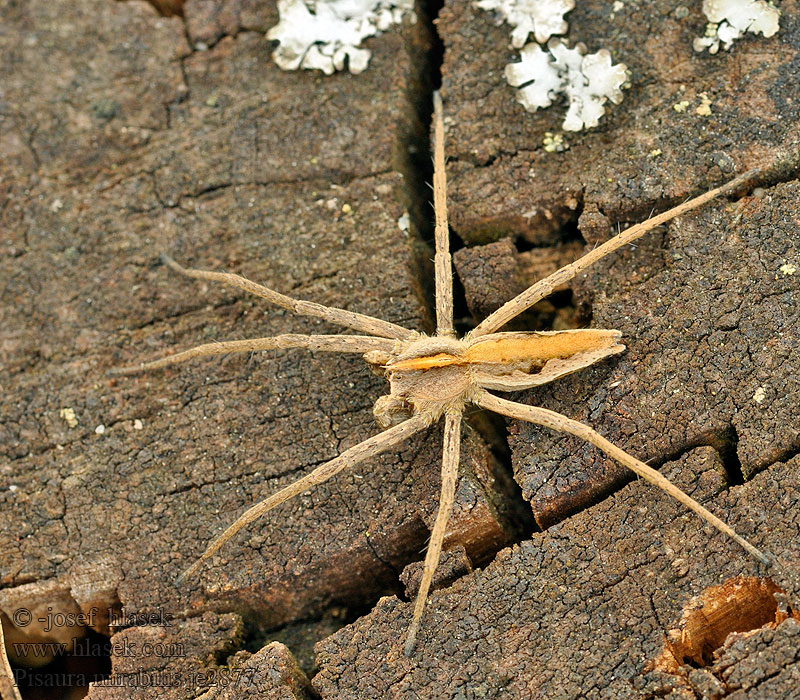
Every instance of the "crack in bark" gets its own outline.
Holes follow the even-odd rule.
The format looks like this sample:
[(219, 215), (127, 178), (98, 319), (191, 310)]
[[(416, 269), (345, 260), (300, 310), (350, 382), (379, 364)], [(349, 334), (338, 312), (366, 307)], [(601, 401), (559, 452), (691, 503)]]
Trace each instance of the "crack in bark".
[[(179, 206), (183, 199), (193, 199), (222, 190), (232, 187), (241, 186), (272, 186), (278, 184), (292, 184), (317, 181), (325, 178), (321, 177), (305, 178), (296, 178), (292, 179), (271, 181), (237, 182), (224, 183), (200, 189), (192, 194), (181, 195), (177, 204), (169, 204), (164, 202), (158, 190), (154, 171), (149, 173), (153, 177), (154, 191), (159, 202), (165, 209), (173, 208)], [(720, 438), (720, 442), (712, 442), (707, 445), (712, 447), (717, 450), (720, 454), (726, 467), (726, 471), (729, 477), (728, 480), (730, 484), (740, 484), (744, 481), (741, 474), (741, 466), (736, 455), (736, 446), (738, 439), (735, 428), (731, 424)], [(183, 316), (195, 313), (202, 308), (207, 308), (207, 305), (203, 305), (196, 308), (183, 311), (177, 314), (166, 316), (162, 318), (154, 318), (147, 322), (137, 326), (129, 327), (125, 330), (141, 330), (150, 326)], [(685, 454), (697, 448), (705, 445), (707, 443), (699, 443), (684, 446), (670, 456), (665, 456), (658, 460), (659, 466), (671, 461), (675, 461)], [(427, 190), (412, 187), (410, 184), (407, 184), (409, 198), (416, 201), (416, 206), (420, 209), (424, 209), (424, 202), (428, 199), (422, 193), (427, 194)], [(193, 484), (181, 489), (177, 489), (171, 492), (165, 492), (162, 496), (168, 496), (175, 495), (196, 488), (222, 483), (227, 480), (221, 479), (217, 479), (197, 485)], [(377, 553), (367, 532), (366, 539), (367, 545), (373, 553), (376, 558), (398, 575), (397, 569), (390, 563), (381, 558)], [(391, 171), (387, 171), (376, 173), (370, 173), (366, 175), (354, 175), (339, 179), (336, 184), (347, 184), (352, 181), (366, 177), (383, 174)], [(788, 451), (786, 455), (776, 460), (772, 463), (784, 461), (789, 459), (800, 451), (800, 443)], [(502, 153), (502, 151), (486, 162), (484, 167), (488, 167), (498, 158), (507, 156), (510, 157), (517, 155), (516, 152)], [(30, 132), (30, 146), (38, 170), (39, 164), (39, 159), (33, 147), (32, 142), (36, 132), (34, 127), (34, 131)], [(622, 485), (594, 503), (590, 504), (587, 508), (591, 507), (595, 505), (623, 488), (628, 482)], [(433, 67), (429, 66), (432, 72), (431, 78), (432, 82), (436, 82), (439, 78), (439, 70), (440, 66), (435, 66), (435, 76)], [(417, 271), (422, 285), (429, 277), (427, 273), (423, 276), (424, 269), (421, 266)], [(310, 465), (304, 465), (276, 476), (285, 476), (299, 470), (306, 470)], [(418, 229), (423, 233), (428, 227), (420, 217), (417, 222)], [(180, 62), (185, 84), (189, 87), (189, 83), (186, 77), (184, 62), (185, 58), (182, 58)], [(419, 172), (415, 172), (413, 176), (405, 178), (406, 183), (411, 183), (419, 179)], [(120, 418), (109, 424), (105, 427), (109, 428), (119, 423), (132, 419), (128, 418)], [(169, 105), (166, 105), (167, 113), (167, 129), (171, 128), (171, 121)], [(64, 443), (60, 446), (68, 446), (85, 439), (85, 435), (67, 443)], [(222, 308), (233, 305), (228, 302), (223, 302), (214, 306), (214, 308)], [(506, 459), (500, 461), (506, 468), (510, 469), (510, 456)], [(50, 449), (56, 449), (59, 445), (55, 445), (33, 454), (42, 454)], [(521, 541), (529, 538), (531, 532), (527, 532), (517, 541)], [(650, 600), (653, 611), (657, 620), (657, 614), (651, 595)], [(623, 580), (631, 571), (625, 573), (619, 581), (614, 582), (614, 585)], [(210, 45), (211, 47), (227, 35), (223, 35)], [(183, 21), (186, 31), (187, 39), (189, 38), (186, 26), (186, 21), (184, 16)], [(411, 175), (410, 165), (407, 166), (406, 174)], [(527, 505), (520, 493), (519, 498), (514, 500), (520, 500)], [(427, 94), (424, 99), (430, 101), (430, 94)], [(188, 614), (182, 619), (187, 619), (194, 616)], [(186, 95), (180, 100), (188, 98), (189, 94), (187, 90)], [(451, 161), (457, 161), (458, 157), (453, 157)], [(118, 184), (125, 181), (124, 179), (113, 184)], [(139, 173), (130, 176), (130, 178), (136, 177)], [(760, 184), (766, 188), (767, 184)], [(247, 475), (238, 475), (242, 478)], [(722, 450), (717, 446), (721, 444)], [(401, 145), (407, 146), (408, 142)], [(765, 469), (771, 465), (765, 465)], [(235, 379), (225, 381), (235, 381)], [(769, 678), (764, 678), (761, 682)], [(415, 97), (420, 98), (419, 94)], [(195, 399), (193, 396), (190, 401)], [(424, 233), (421, 237), (424, 239)], [(326, 181), (333, 181), (329, 179)]]

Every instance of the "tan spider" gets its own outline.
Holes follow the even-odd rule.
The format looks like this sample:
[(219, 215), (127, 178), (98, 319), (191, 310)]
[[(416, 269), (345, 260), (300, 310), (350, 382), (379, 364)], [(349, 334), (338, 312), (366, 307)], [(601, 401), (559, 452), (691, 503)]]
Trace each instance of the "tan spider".
[(463, 338), (456, 338), (453, 323), (452, 268), (447, 220), (443, 122), (441, 98), (435, 93), (434, 171), (436, 335), (430, 336), (361, 314), (293, 299), (234, 274), (183, 268), (166, 255), (163, 259), (171, 268), (189, 277), (223, 282), (245, 290), (300, 315), (314, 316), (367, 335), (287, 335), (207, 344), (148, 363), (119, 370), (120, 374), (155, 369), (194, 358), (227, 353), (291, 348), (363, 354), (365, 361), (384, 370), (390, 385), (389, 394), (376, 400), (373, 413), (384, 431), (364, 441), (245, 511), (234, 523), (213, 541), (199, 559), (180, 577), (191, 575), (238, 531), (278, 505), (348, 468), (391, 448), (443, 417), (445, 421), (440, 502), (424, 564), (423, 574), (404, 649), (407, 656), (412, 653), (453, 505), (458, 473), (462, 412), (468, 404), (581, 437), (678, 500), (767, 565), (769, 559), (734, 530), (650, 467), (606, 440), (591, 428), (553, 411), (512, 402), (489, 392), (528, 389), (554, 380), (624, 350), (620, 331), (595, 329), (542, 332), (496, 332), (499, 328), (606, 255), (665, 222), (739, 186), (754, 174), (749, 172), (731, 182), (628, 229), (524, 291), (481, 322)]

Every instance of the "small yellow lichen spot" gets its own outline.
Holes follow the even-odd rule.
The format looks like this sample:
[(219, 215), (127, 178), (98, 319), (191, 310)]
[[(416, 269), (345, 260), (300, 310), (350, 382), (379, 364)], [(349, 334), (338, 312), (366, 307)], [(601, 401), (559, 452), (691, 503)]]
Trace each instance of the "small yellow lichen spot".
[(549, 153), (558, 152), (562, 152), (569, 147), (561, 134), (555, 134), (551, 132), (546, 132), (543, 139), (543, 146), (545, 151)]
[(67, 407), (60, 410), (59, 415), (67, 424), (69, 428), (74, 428), (78, 425), (78, 421), (75, 413), (72, 408)]
[(342, 205), (341, 209), (342, 213), (347, 214), (349, 214), (353, 212), (351, 204), (346, 203)]
[(711, 108), (712, 101), (705, 92), (699, 94), (700, 100), (700, 104), (695, 110), (698, 115), (703, 116), (708, 116), (712, 115)]
[(659, 148), (655, 149), (654, 149), (649, 152), (649, 156), (654, 158), (658, 156), (662, 155), (662, 150)]
[(785, 275), (794, 275), (797, 270), (796, 266), (790, 263), (788, 263), (783, 265), (779, 268), (780, 272)]
[(673, 105), (674, 111), (681, 113), (686, 111), (690, 103), (686, 100), (677, 103)]
[(760, 404), (765, 400), (766, 396), (766, 392), (764, 387), (759, 386), (754, 393), (753, 397), (753, 401), (758, 404)]

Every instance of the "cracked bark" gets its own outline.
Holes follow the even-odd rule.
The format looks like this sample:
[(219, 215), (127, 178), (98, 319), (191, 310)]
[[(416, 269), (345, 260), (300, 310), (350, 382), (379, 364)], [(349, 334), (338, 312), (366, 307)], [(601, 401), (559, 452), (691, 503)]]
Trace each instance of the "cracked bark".
[[(737, 203), (712, 206), (691, 219), (669, 226), (663, 253), (657, 241), (644, 242), (639, 249), (597, 266), (576, 287), (579, 297), (593, 298), (593, 326), (621, 330), (628, 349), (618, 362), (563, 381), (554, 392), (533, 392), (525, 399), (555, 410), (573, 410), (573, 417), (603, 427), (605, 436), (657, 464), (699, 445), (712, 445), (724, 456), (731, 483), (740, 483), (774, 462), (790, 458), (800, 447), (800, 425), (791, 405), (799, 388), (796, 369), (800, 361), (793, 328), (799, 322), (797, 282), (779, 271), (783, 260), (800, 257), (800, 239), (792, 222), (800, 213), (797, 207), (798, 185), (793, 182), (767, 189), (763, 198), (747, 198)], [(591, 503), (629, 478), (626, 472), (576, 443), (534, 428), (513, 426), (511, 439), (516, 475), (540, 525), (546, 526)], [(581, 456), (564, 464), (566, 454), (577, 454)], [(730, 324), (731, 313), (737, 316), (735, 327)], [(631, 294), (636, 296), (636, 306), (630, 305)]]
[[(644, 670), (661, 652), (666, 631), (661, 620), (675, 626), (688, 599), (706, 587), (744, 571), (763, 576), (758, 565), (741, 557), (734, 546), (698, 524), (669, 498), (636, 481), (608, 499), (499, 554), (493, 563), (433, 595), (427, 613), (432, 622), (421, 635), (419, 657), (404, 659), (399, 641), (410, 617), (410, 604), (384, 598), (373, 612), (319, 644), (321, 670), (313, 682), (322, 697), (351, 698), (370, 696), (459, 698), (468, 693), (488, 697), (642, 698), (661, 697), (664, 687), (685, 688), (686, 678)], [(695, 498), (726, 514), (734, 526), (761, 541), (784, 562), (768, 574), (796, 602), (800, 586), (797, 561), (798, 493), (796, 485), (800, 459), (773, 465), (740, 488), (726, 490), (717, 453), (704, 446), (665, 466), (665, 473)], [(787, 647), (794, 634), (791, 620), (778, 634), (758, 629), (749, 644), (733, 643), (744, 679), (736, 681), (744, 699), (761, 674), (771, 643), (776, 652)], [(780, 659), (765, 675), (774, 675), (773, 696), (790, 693), (797, 671), (796, 659), (781, 652)]]
[[(417, 61), (426, 49), (424, 28), (409, 27), (377, 47), (368, 81), (344, 76), (352, 91), (309, 75), (286, 75), (270, 63), (263, 36), (245, 31), (221, 40), (207, 52), (188, 52), (179, 19), (160, 19), (140, 3), (110, 4), (91, 16), (89, 2), (59, 8), (44, 2), (2, 9), (16, 31), (8, 40), (28, 47), (8, 89), (14, 108), (36, 110), (38, 101), (52, 102), (62, 83), (27, 81), (39, 90), (24, 95), (25, 70), (36, 72), (43, 61), (59, 63), (67, 76), (81, 70), (87, 34), (58, 32), (64, 17), (93, 18), (97, 68), (70, 97), (70, 111), (44, 110), (38, 174), (21, 159), (3, 159), (4, 179), (15, 189), (3, 217), (13, 223), (3, 291), (4, 392), (1, 585), (42, 605), (53, 597), (25, 582), (62, 582), (107, 555), (119, 577), (104, 605), (119, 604), (125, 614), (165, 610), (185, 628), (202, 610), (238, 611), (254, 635), (322, 612), (331, 605), (362, 607), (381, 593), (398, 590), (397, 572), (421, 555), (438, 498), (438, 431), (429, 431), (405, 446), (296, 500), (244, 536), (184, 591), (171, 582), (216, 531), (252, 502), (375, 431), (370, 405), (384, 388), (359, 358), (311, 356), (307, 353), (271, 353), (253, 360), (242, 356), (122, 381), (104, 376), (107, 369), (206, 339), (257, 336), (269, 331), (331, 332), (326, 325), (292, 317), (229, 290), (181, 279), (157, 264), (158, 250), (168, 250), (184, 262), (233, 269), (294, 294), (425, 328), (429, 318), (417, 277), (422, 243), (397, 225), (411, 194), (397, 170), (405, 162), (399, 153), (416, 134)], [(450, 542), (461, 542), (478, 561), (503, 545), (514, 531), (500, 494), (493, 494), (497, 466), (479, 436), (471, 435), (464, 446), (473, 467), (462, 478)], [(130, 132), (137, 115), (119, 95), (122, 68), (114, 63), (130, 35), (117, 29), (127, 21), (156, 27), (163, 82), (176, 87), (168, 100), (157, 90), (147, 91), (137, 111), (148, 115), (168, 103), (171, 117), (126, 151), (113, 151), (120, 135)], [(188, 697), (212, 683), (207, 680), (170, 689), (174, 697)], [(104, 95), (104, 122), (91, 122), (96, 95)], [(251, 138), (253, 120), (262, 120), (261, 145)], [(65, 406), (75, 411), (74, 428), (58, 415)], [(113, 677), (134, 672), (119, 659)], [(213, 626), (195, 634), (215, 639)], [(92, 693), (120, 693), (111, 685)], [(209, 662), (200, 654), (193, 672)], [(60, 607), (76, 607), (68, 595)]]
[[(47, 603), (39, 584), (70, 590), (63, 605), (119, 605), (127, 613), (166, 611), (175, 617), (173, 627), (140, 624), (117, 631), (111, 640), (184, 642), (184, 657), (113, 655), (113, 682), (143, 671), (188, 673), (168, 692), (134, 685), (136, 697), (237, 697), (235, 687), (209, 689), (215, 678), (245, 668), (257, 678), (240, 697), (382, 697), (530, 696), (539, 687), (556, 696), (645, 697), (673, 679), (637, 680), (687, 599), (718, 578), (751, 570), (726, 544), (643, 484), (631, 484), (601, 503), (500, 554), (488, 565), (434, 594), (418, 660), (392, 662), (409, 618), (408, 604), (386, 597), (366, 616), (320, 644), (320, 672), (310, 687), (284, 648), (269, 645), (270, 629), (350, 606), (359, 613), (381, 594), (399, 591), (396, 572), (421, 556), (438, 497), (439, 433), (434, 430), (398, 451), (299, 499), (234, 543), (188, 592), (170, 582), (217, 530), (252, 502), (374, 431), (369, 407), (384, 387), (356, 358), (313, 357), (302, 353), (232, 358), (124, 381), (107, 379), (105, 369), (203, 341), (286, 332), (331, 332), (323, 325), (289, 317), (233, 292), (171, 276), (155, 262), (161, 248), (192, 264), (238, 270), (281, 290), (422, 328), (429, 324), (418, 234), (401, 232), (396, 221), (408, 207), (415, 227), (427, 216), (402, 146), (419, 145), (424, 82), (419, 75), (428, 38), (411, 26), (372, 41), (373, 62), (359, 77), (280, 73), (272, 64), (261, 32), (277, 18), (274, 3), (187, 2), (185, 18), (161, 18), (145, 3), (5, 2), (0, 10), (11, 31), (0, 37), (4, 100), (0, 163), (2, 416), (0, 423), (0, 587)], [(776, 266), (797, 258), (795, 185), (787, 183), (733, 210), (722, 204), (669, 229), (663, 253), (655, 236), (590, 275), (573, 289), (599, 325), (623, 329), (630, 349), (619, 361), (525, 398), (582, 417), (641, 456), (681, 456), (670, 472), (753, 539), (790, 562), (797, 560), (796, 419), (791, 406), (799, 364), (791, 335), (764, 337), (765, 329), (796, 328), (797, 276), (770, 277)], [(731, 153), (740, 169), (796, 152), (795, 87), (785, 77), (796, 56), (794, 23), (785, 24), (766, 63), (755, 38), (713, 61), (693, 55), (674, 19), (650, 5), (632, 8), (629, 29), (666, 37), (663, 45), (607, 27), (592, 2), (574, 11), (573, 35), (587, 42), (605, 33), (643, 80), (598, 131), (574, 137), (569, 153), (545, 156), (536, 146), (559, 119), (551, 110), (527, 116), (501, 81), (507, 35), (463, 2), (448, 4), (439, 24), (448, 51), (444, 67), (453, 224), (470, 242), (510, 231), (527, 242), (559, 244), (561, 223), (578, 221), (588, 238), (607, 236), (608, 222), (637, 217), (724, 178), (717, 155)], [(503, 477), (479, 436), (471, 435), (453, 526), (453, 576), (489, 561), (514, 531)], [(619, 486), (588, 449), (512, 426), (511, 446), (519, 484), (535, 506), (548, 494), (535, 481), (552, 474), (550, 485), (602, 484), (580, 504), (554, 506), (557, 520)], [(723, 662), (741, 676), (729, 687), (741, 697), (767, 697), (796, 675), (797, 659), (781, 656), (780, 667), (751, 670), (759, 651), (787, 648), (767, 634)], [(696, 93), (717, 84), (719, 111), (698, 146), (695, 123), (670, 111), (677, 78)], [(724, 435), (736, 429), (745, 486), (724, 490), (717, 453), (697, 440)], [(462, 269), (466, 291), (483, 286), (480, 304), (491, 305), (490, 275)], [(110, 572), (75, 592), (70, 583), (102, 559)], [(701, 380), (692, 400), (677, 404), (669, 382), (676, 371), (682, 387)], [(671, 145), (660, 162), (637, 159), (657, 136)], [(797, 571), (785, 566), (777, 583), (796, 598)], [(131, 688), (93, 687), (92, 697), (130, 697)], [(75, 429), (58, 416), (64, 406), (76, 410)], [(682, 435), (687, 416), (697, 421), (694, 441)], [(413, 591), (414, 566), (402, 576)]]
[[(692, 38), (707, 24), (699, 5), (690, 7), (688, 17), (677, 19), (672, 9), (654, 0), (612, 14), (601, 2), (581, 2), (568, 16), (571, 42), (583, 41), (591, 51), (613, 47), (614, 60), (626, 63), (635, 78), (622, 106), (610, 107), (597, 130), (564, 135), (571, 148), (562, 154), (549, 154), (541, 147), (545, 131), (556, 131), (563, 115), (563, 106), (526, 114), (504, 82), (503, 67), (517, 57), (508, 51), (508, 28), (467, 0), (446, 2), (437, 25), (445, 46), (442, 89), (450, 114), (448, 179), (453, 212), (451, 223), (463, 238), (476, 245), (514, 234), (538, 245), (557, 239), (559, 229), (576, 218), (579, 207), (600, 212), (614, 222), (644, 219), (654, 210), (665, 209), (753, 167), (774, 167), (778, 181), (800, 166), (795, 145), (800, 138), (799, 115), (790, 80), (797, 70), (796, 29), (789, 18), (770, 48), (752, 45), (729, 54), (726, 61), (712, 61), (691, 51)], [(701, 92), (711, 96), (713, 116), (707, 120), (694, 113)], [(681, 115), (673, 110), (674, 103), (688, 99), (691, 108)], [(791, 2), (784, 17), (793, 17), (797, 3)], [(657, 158), (648, 154), (660, 148)]]

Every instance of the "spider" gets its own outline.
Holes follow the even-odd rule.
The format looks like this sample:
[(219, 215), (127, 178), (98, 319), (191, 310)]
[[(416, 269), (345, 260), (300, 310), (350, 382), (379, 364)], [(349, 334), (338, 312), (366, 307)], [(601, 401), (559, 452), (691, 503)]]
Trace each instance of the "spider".
[(184, 268), (167, 255), (161, 257), (171, 269), (192, 278), (223, 282), (263, 298), (298, 315), (312, 316), (357, 331), (362, 335), (286, 335), (206, 344), (157, 360), (117, 370), (120, 375), (155, 369), (196, 358), (222, 354), (290, 348), (362, 354), (367, 363), (383, 371), (391, 389), (376, 401), (373, 412), (383, 431), (361, 442), (245, 511), (237, 520), (211, 542), (201, 557), (179, 577), (178, 582), (193, 574), (237, 532), (277, 506), (346, 469), (394, 447), (440, 419), (444, 419), (441, 495), (403, 652), (412, 655), (452, 509), (458, 475), (461, 423), (465, 408), (471, 404), (509, 418), (527, 421), (584, 439), (643, 478), (666, 492), (732, 539), (765, 565), (771, 560), (731, 528), (655, 470), (613, 444), (590, 427), (553, 411), (508, 400), (493, 393), (521, 390), (548, 383), (624, 350), (620, 331), (596, 329), (526, 332), (496, 332), (506, 323), (605, 256), (669, 220), (738, 187), (754, 176), (754, 171), (625, 230), (583, 256), (536, 283), (491, 314), (463, 337), (457, 339), (453, 321), (453, 278), (447, 218), (443, 112), (440, 94), (434, 93), (434, 134), (435, 288), (436, 332), (432, 336), (358, 313), (291, 298), (235, 274)]

